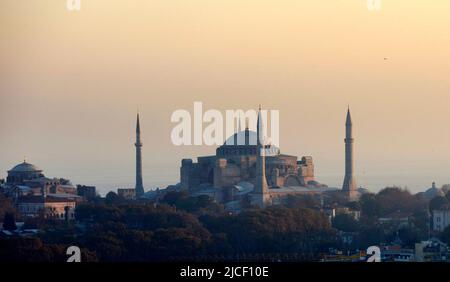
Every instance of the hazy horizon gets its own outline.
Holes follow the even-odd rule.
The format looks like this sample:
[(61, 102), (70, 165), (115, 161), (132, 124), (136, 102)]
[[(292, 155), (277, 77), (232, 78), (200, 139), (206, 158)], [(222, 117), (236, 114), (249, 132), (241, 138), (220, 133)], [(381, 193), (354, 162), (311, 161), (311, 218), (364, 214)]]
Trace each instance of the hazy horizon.
[(65, 0), (4, 0), (0, 5), (0, 178), (5, 178), (8, 170), (25, 159), (44, 170), (45, 176), (69, 178), (74, 184), (96, 185), (102, 194), (120, 187), (134, 187), (135, 153), (134, 149), (136, 110), (140, 110), (143, 147), (143, 175), (145, 189), (152, 189), (179, 182), (180, 159), (215, 154), (215, 146), (173, 146), (170, 140), (172, 111), (185, 109), (192, 113), (194, 101), (202, 101), (205, 109), (256, 109), (258, 105), (280, 111), (280, 145), (282, 154), (314, 157), (316, 180), (332, 187), (341, 187), (344, 174), (344, 126), (347, 104), (351, 106), (355, 140), (355, 165), (357, 184), (374, 192), (391, 185), (406, 186), (413, 192), (424, 191), (434, 181), (440, 186), (450, 182), (450, 117), (448, 106), (450, 99), (450, 1), (438, 0), (432, 2), (419, 0), (382, 1), (382, 11), (368, 11), (365, 0), (334, 1), (254, 0), (190, 0), (126, 0), (81, 0), (82, 7), (80, 12), (67, 12)]

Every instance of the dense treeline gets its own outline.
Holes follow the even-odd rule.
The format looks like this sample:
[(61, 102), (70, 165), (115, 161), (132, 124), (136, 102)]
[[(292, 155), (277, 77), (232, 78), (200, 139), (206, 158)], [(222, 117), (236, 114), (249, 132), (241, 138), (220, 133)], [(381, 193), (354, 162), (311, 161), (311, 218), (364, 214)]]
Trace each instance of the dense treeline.
[[(332, 225), (337, 229), (346, 232), (351, 232), (355, 233), (354, 239), (348, 248), (363, 248), (369, 245), (375, 245), (397, 241), (406, 246), (414, 246), (414, 243), (428, 238), (431, 226), (429, 208), (429, 202), (419, 194), (413, 195), (407, 189), (403, 189), (396, 187), (388, 187), (375, 194), (370, 193), (362, 195), (358, 202), (353, 203), (353, 208), (361, 210), (361, 218), (358, 222), (350, 216), (344, 214), (336, 216), (333, 220)], [(396, 219), (407, 218), (409, 219), (407, 223), (399, 223)], [(380, 222), (380, 218), (393, 219), (382, 223)]]
[(370, 194), (372, 193), (362, 195), (359, 202), (362, 212), (366, 217), (375, 218), (384, 217), (396, 212), (409, 213), (425, 210), (428, 208), (428, 201), (427, 201), (419, 195), (412, 195), (407, 189), (403, 189), (396, 187), (388, 187), (375, 194)]
[(329, 246), (335, 246), (336, 242), (336, 235), (334, 231), (331, 227), (327, 218), (318, 212), (309, 209), (301, 208), (274, 207), (263, 210), (255, 210), (244, 212), (236, 216), (219, 216), (219, 217), (207, 215), (200, 217), (201, 221), (206, 228), (217, 237), (225, 238), (221, 245), (227, 244), (231, 253), (300, 253), (312, 255), (327, 251)]
[(315, 211), (301, 208), (292, 208), (276, 207), (263, 210), (252, 210), (234, 216), (213, 212), (206, 212), (198, 217), (172, 206), (165, 205), (141, 204), (143, 205), (103, 206), (82, 205), (77, 211), (78, 220), (92, 222), (80, 244), (96, 252), (99, 260), (175, 260), (179, 258), (200, 259), (206, 256), (225, 256), (240, 254), (289, 253), (299, 253), (312, 258), (321, 251), (326, 251), (328, 247), (336, 242), (336, 236), (327, 219), (321, 214)]
[[(324, 199), (311, 196), (291, 196), (287, 198), (284, 206), (277, 206), (264, 209), (248, 209), (237, 215), (231, 215), (225, 212), (222, 206), (205, 196), (191, 197), (182, 192), (170, 192), (158, 203), (139, 201), (128, 201), (111, 193), (105, 198), (78, 205), (76, 211), (76, 222), (46, 221), (42, 217), (25, 223), (29, 226), (37, 227), (43, 231), (35, 238), (0, 239), (0, 260), (63, 261), (67, 258), (65, 251), (68, 246), (75, 245), (81, 247), (84, 261), (159, 261), (186, 260), (233, 260), (244, 257), (272, 259), (280, 254), (298, 260), (314, 260), (331, 248), (342, 249), (364, 249), (368, 246), (400, 240), (406, 245), (411, 245), (427, 237), (429, 230), (429, 211), (431, 205), (442, 207), (448, 204), (448, 198), (434, 199), (430, 203), (419, 195), (413, 195), (405, 189), (392, 187), (381, 190), (378, 194), (364, 194), (358, 202), (345, 203), (340, 194), (330, 195)], [(350, 215), (344, 214), (337, 215), (331, 223), (322, 211), (322, 205), (344, 204), (352, 210), (361, 210), (361, 219), (357, 220)], [(398, 229), (398, 225), (380, 224), (379, 219), (402, 213), (408, 215), (411, 219), (410, 223)], [(342, 233), (354, 235), (351, 242), (343, 242)], [(443, 241), (450, 241), (450, 228), (442, 234)]]
[[(215, 205), (205, 204), (198, 215), (186, 211), (175, 205), (179, 203), (185, 204), (182, 194), (179, 201), (173, 201), (171, 207), (165, 203), (156, 205), (152, 203), (129, 202), (116, 204), (106, 203), (92, 203), (79, 205), (76, 212), (78, 224), (62, 223), (47, 224), (39, 238), (14, 240), (0, 240), (7, 245), (0, 255), (0, 259), (6, 259), (16, 246), (22, 251), (14, 253), (19, 258), (29, 252), (33, 254), (32, 260), (55, 260), (60, 261), (66, 259), (63, 250), (69, 246), (75, 245), (87, 250), (89, 260), (110, 261), (167, 261), (183, 259), (190, 260), (200, 260), (213, 257), (226, 257), (232, 259), (238, 256), (263, 256), (277, 253), (290, 254), (298, 259), (317, 259), (319, 253), (336, 244), (336, 234), (325, 217), (319, 212), (303, 208), (274, 207), (263, 210), (250, 210), (237, 215), (228, 215)], [(170, 195), (172, 200), (176, 195)]]

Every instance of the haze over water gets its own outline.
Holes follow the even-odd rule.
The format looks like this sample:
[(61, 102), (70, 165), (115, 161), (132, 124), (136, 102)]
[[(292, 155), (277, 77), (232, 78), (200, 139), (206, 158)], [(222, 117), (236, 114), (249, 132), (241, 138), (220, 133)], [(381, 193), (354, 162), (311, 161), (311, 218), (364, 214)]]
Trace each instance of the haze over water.
[(6, 178), (6, 172), (25, 158), (42, 169), (47, 176), (70, 178), (74, 184), (96, 184), (102, 194), (120, 187), (134, 187), (134, 139), (136, 108), (140, 109), (143, 146), (144, 185), (148, 189), (178, 183), (181, 159), (214, 154), (215, 147), (173, 146), (170, 140), (172, 111), (179, 109), (193, 110), (193, 101), (202, 101), (205, 109), (256, 109), (258, 105), (280, 111), (280, 145), (282, 153), (314, 156), (316, 179), (332, 187), (341, 187), (344, 173), (344, 127), (346, 108), (350, 104), (354, 126), (357, 183), (375, 192), (388, 185), (406, 186), (413, 192), (422, 191), (436, 181), (438, 186), (450, 182), (450, 111), (450, 2), (445, 0), (410, 0), (382, 1), (382, 11), (368, 11), (365, 0), (334, 1), (254, 0), (168, 0), (130, 1), (108, 0), (82, 1), (81, 12), (68, 12), (64, 0), (5, 0), (0, 2), (0, 178)]

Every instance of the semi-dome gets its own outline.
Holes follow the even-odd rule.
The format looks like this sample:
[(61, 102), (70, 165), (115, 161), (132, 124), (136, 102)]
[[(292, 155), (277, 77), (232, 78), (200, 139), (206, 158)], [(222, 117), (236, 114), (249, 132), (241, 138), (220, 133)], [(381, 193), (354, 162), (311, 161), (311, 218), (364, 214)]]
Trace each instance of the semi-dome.
[(43, 171), (34, 165), (29, 163), (28, 164), (25, 160), (23, 163), (17, 165), (8, 172), (41, 172)]

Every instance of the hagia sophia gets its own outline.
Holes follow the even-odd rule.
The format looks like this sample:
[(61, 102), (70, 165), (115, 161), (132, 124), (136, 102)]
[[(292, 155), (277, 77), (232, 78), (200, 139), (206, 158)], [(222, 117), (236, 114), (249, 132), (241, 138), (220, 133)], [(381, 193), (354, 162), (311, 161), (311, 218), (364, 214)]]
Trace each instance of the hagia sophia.
[[(217, 148), (215, 155), (198, 157), (196, 163), (191, 159), (182, 159), (180, 173), (181, 190), (187, 191), (194, 196), (204, 194), (213, 197), (216, 201), (224, 203), (232, 209), (238, 209), (244, 197), (255, 198), (255, 195), (263, 200), (256, 201), (250, 199), (250, 202), (262, 207), (280, 203), (286, 195), (307, 194), (320, 194), (328, 192), (340, 191), (340, 189), (329, 187), (316, 181), (314, 173), (314, 164), (312, 156), (304, 156), (299, 159), (297, 156), (282, 154), (280, 148), (270, 144), (262, 144), (261, 140), (263, 139), (261, 109), (258, 111), (257, 132), (251, 131), (247, 128), (243, 131), (238, 131), (221, 146)], [(349, 200), (355, 200), (359, 195), (353, 171), (353, 149), (352, 126), (350, 111), (348, 109), (346, 123), (346, 173), (342, 191), (346, 194)], [(258, 140), (255, 144), (249, 140)], [(245, 142), (236, 142), (241, 139)], [(234, 142), (230, 142), (232, 137)]]
[[(241, 145), (226, 145), (231, 144), (228, 139), (223, 145), (216, 149), (216, 154), (212, 156), (206, 156), (198, 157), (198, 162), (194, 163), (191, 159), (183, 159), (181, 169), (181, 184), (182, 188), (188, 190), (204, 183), (209, 183), (218, 188), (222, 188), (243, 181), (253, 182), (256, 175), (255, 171), (257, 154), (257, 144), (252, 145), (250, 140), (256, 137), (257, 132), (251, 131), (247, 127), (245, 131), (241, 131), (228, 138), (233, 139), (244, 138), (245, 143)], [(269, 144), (265, 146), (266, 158), (266, 171), (268, 171), (268, 184), (274, 187), (289, 186), (305, 186), (310, 185), (315, 186), (319, 185), (314, 179), (314, 166), (312, 157), (308, 156), (303, 156), (300, 161), (296, 156), (281, 154), (280, 149), (273, 145)], [(237, 141), (232, 144), (238, 144)]]
[[(196, 163), (191, 159), (182, 159), (180, 170), (180, 182), (176, 185), (171, 185), (164, 189), (145, 192), (143, 181), (141, 129), (140, 125), (139, 114), (137, 115), (135, 148), (136, 158), (135, 175), (136, 179), (134, 188), (119, 188), (117, 191), (119, 195), (127, 199), (145, 198), (152, 200), (156, 200), (168, 191), (186, 191), (192, 196), (206, 195), (223, 204), (228, 210), (239, 211), (246, 201), (253, 205), (264, 207), (281, 203), (287, 195), (319, 194), (342, 191), (340, 188), (331, 188), (316, 181), (314, 173), (314, 164), (312, 156), (304, 156), (299, 159), (297, 156), (282, 154), (280, 148), (264, 141), (267, 137), (263, 131), (263, 121), (260, 108), (258, 112), (256, 131), (250, 131), (248, 125), (243, 131), (239, 130), (227, 139), (222, 146), (218, 147), (215, 155), (198, 157)], [(356, 200), (363, 189), (357, 189), (353, 169), (353, 148), (352, 123), (349, 109), (348, 108), (346, 122), (345, 157), (345, 177), (342, 192), (349, 201)]]

